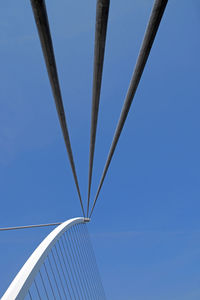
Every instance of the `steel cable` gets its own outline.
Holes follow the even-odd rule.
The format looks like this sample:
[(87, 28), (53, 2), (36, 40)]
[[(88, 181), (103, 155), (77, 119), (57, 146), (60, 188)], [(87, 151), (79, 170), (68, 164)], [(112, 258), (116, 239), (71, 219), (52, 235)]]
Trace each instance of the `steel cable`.
[[(82, 245), (80, 245), (80, 240), (78, 236), (77, 235), (76, 228), (75, 226), (77, 225), (74, 225), (73, 228), (74, 241), (75, 241), (77, 249), (78, 257), (79, 255), (80, 266), (82, 270), (83, 277), (85, 282), (85, 285), (87, 289), (89, 298), (92, 300), (94, 300), (94, 298), (91, 294), (92, 292), (91, 285), (89, 283), (87, 273), (87, 265), (86, 267), (85, 262), (82, 255)], [(82, 226), (84, 226), (83, 224)]]
[(93, 248), (92, 244), (88, 230), (87, 226), (85, 224), (83, 232), (85, 232), (85, 234), (86, 244), (88, 248), (88, 252), (90, 257), (91, 263), (91, 267), (93, 268), (93, 272), (94, 272), (96, 278), (96, 282), (98, 282), (98, 289), (100, 294), (102, 295), (103, 299), (106, 299), (105, 291), (104, 290), (100, 275), (99, 270), (96, 259)]
[(74, 250), (76, 266), (77, 266), (77, 270), (79, 275), (80, 280), (84, 293), (85, 299), (89, 299), (88, 292), (87, 288), (85, 284), (85, 279), (83, 275), (82, 277), (83, 273), (80, 265), (80, 259), (77, 249), (77, 245), (75, 243), (74, 235), (71, 230), (68, 232), (71, 239), (73, 248)]
[(36, 24), (41, 44), (44, 57), (51, 86), (54, 98), (59, 119), (68, 155), (78, 194), (84, 217), (85, 214), (81, 196), (74, 162), (72, 150), (66, 121), (64, 108), (62, 98), (59, 82), (56, 64), (54, 53), (53, 45), (51, 36), (46, 8), (45, 1), (43, 0), (30, 0), (31, 2)]
[(48, 294), (45, 284), (41, 271), (39, 269), (39, 273), (41, 280), (45, 293), (48, 300), (50, 300)]
[(84, 241), (83, 232), (85, 224), (81, 226), (80, 227), (75, 225), (75, 229), (77, 230), (77, 234), (79, 235), (81, 242), (81, 247), (80, 247), (82, 252), (83, 258), (83, 260), (86, 266), (87, 266), (86, 268), (88, 280), (90, 284), (94, 298), (95, 300), (97, 297), (97, 296), (95, 288), (94, 279), (92, 275), (92, 273), (90, 269), (90, 266), (87, 259), (87, 254), (85, 252)]
[(59, 280), (60, 280), (61, 288), (62, 286), (63, 293), (66, 299), (67, 300), (67, 296), (66, 293), (62, 279), (58, 266), (54, 255), (53, 249), (52, 247), (51, 253), (53, 258), (54, 264), (56, 268)]
[(61, 235), (61, 242), (64, 252), (65, 258), (66, 258), (70, 273), (72, 277), (72, 281), (73, 281), (76, 292), (76, 294), (79, 300), (80, 300), (80, 297), (78, 291), (78, 287), (77, 289), (74, 273), (73, 274), (72, 269), (69, 261), (68, 256), (66, 252), (66, 251), (62, 237)]
[(42, 300), (39, 290), (37, 285), (36, 280), (34, 280), (34, 284), (38, 295), (39, 299)]
[[(65, 238), (66, 244), (67, 246), (68, 244), (72, 255), (70, 256), (72, 256), (72, 260), (74, 267), (74, 268), (77, 272), (77, 276), (78, 278), (77, 282), (79, 283), (80, 291), (82, 294), (82, 299), (87, 299), (85, 292), (84, 285), (82, 282), (82, 280), (78, 264), (78, 261), (76, 253), (74, 250), (75, 249), (74, 244), (72, 241), (73, 241), (73, 236), (72, 238), (70, 234), (68, 233), (71, 231), (69, 231), (64, 234), (66, 234)], [(68, 237), (68, 240), (71, 241), (71, 243), (69, 242), (67, 245), (67, 239), (66, 237)]]
[[(69, 287), (65, 274), (62, 264), (61, 260), (59, 256), (56, 244), (55, 244), (54, 248), (58, 259), (59, 265), (60, 265), (64, 280), (64, 281), (66, 285), (64, 285), (68, 288), (67, 289), (70, 299), (72, 299), (71, 293)], [(71, 280), (70, 283), (71, 285)]]
[(94, 54), (94, 59), (93, 80), (92, 103), (91, 123), (90, 142), (89, 170), (88, 189), (87, 216), (89, 212), (90, 193), (91, 189), (92, 174), (94, 155), (96, 135), (98, 116), (100, 97), (101, 87), (103, 68), (105, 48), (107, 28), (107, 26), (109, 11), (110, 0), (97, 0), (96, 11), (95, 41)]
[(58, 222), (56, 223), (40, 224), (32, 225), (18, 226), (12, 227), (8, 227), (0, 228), (0, 231), (5, 231), (14, 230), (25, 229), (34, 228), (43, 227), (52, 226), (56, 226), (61, 224), (61, 222)]
[[(48, 280), (52, 293), (54, 300), (56, 300), (55, 294), (53, 288), (49, 275), (47, 271), (47, 268), (45, 262), (44, 263), (44, 267)], [(47, 255), (48, 262), (49, 261), (50, 261), (48, 257)]]
[[(57, 290), (58, 294), (60, 298), (60, 300), (62, 300), (61, 294), (58, 283), (56, 277), (56, 276), (53, 269), (50, 259), (49, 255), (48, 254), (47, 259), (51, 270), (54, 280)], [(51, 251), (52, 253), (52, 250)]]
[(73, 250), (70, 243), (69, 244), (68, 246), (68, 242), (65, 234), (63, 234), (65, 243), (69, 256), (70, 261), (72, 265), (72, 269), (74, 270), (74, 274), (76, 278), (76, 280), (79, 290), (81, 294), (81, 298), (83, 299), (85, 298), (84, 291), (83, 291), (81, 283), (79, 277), (80, 279), (80, 275), (77, 268), (75, 259), (74, 255)]
[(29, 290), (28, 293), (28, 294), (30, 298), (30, 300), (33, 300), (31, 294)]
[(67, 278), (68, 277), (71, 288), (73, 294), (74, 300), (75, 298), (75, 294), (74, 289), (71, 278), (70, 279), (70, 275), (65, 261), (62, 249), (61, 248), (59, 240), (58, 239), (58, 243), (57, 241), (59, 249), (61, 254), (61, 256), (63, 260), (64, 266), (67, 274)]
[(92, 271), (90, 259), (88, 259), (88, 252), (86, 248), (84, 239), (83, 232), (84, 229), (81, 230), (82, 227), (76, 226), (77, 230), (81, 238), (82, 251), (84, 256), (84, 261), (87, 266), (86, 270), (87, 270), (88, 275), (88, 279), (92, 288), (93, 292), (95, 298), (94, 299), (98, 298), (97, 295), (97, 285), (96, 287), (97, 281), (95, 279), (95, 274), (93, 274), (93, 269)]
[(104, 169), (97, 191), (93, 204), (90, 214), (90, 218), (91, 217), (98, 197), (106, 175), (112, 158), (120, 136), (130, 108), (135, 94), (143, 72), (146, 63), (152, 47), (153, 43), (161, 21), (164, 12), (167, 4), (168, 0), (155, 0), (149, 21), (144, 37), (136, 64), (132, 77), (128, 91), (126, 97), (121, 113), (115, 132)]

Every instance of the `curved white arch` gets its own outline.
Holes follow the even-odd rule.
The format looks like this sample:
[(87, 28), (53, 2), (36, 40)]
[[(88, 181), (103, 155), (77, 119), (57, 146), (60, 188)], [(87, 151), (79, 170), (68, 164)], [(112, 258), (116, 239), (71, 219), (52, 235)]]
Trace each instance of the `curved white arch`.
[(90, 220), (82, 217), (78, 217), (80, 218), (75, 218), (68, 220), (57, 227), (44, 239), (32, 254), (23, 266), (14, 279), (1, 299), (2, 300), (20, 300), (24, 299), (33, 281), (45, 259), (50, 251), (62, 234), (68, 230), (72, 226), (79, 223), (84, 223)]

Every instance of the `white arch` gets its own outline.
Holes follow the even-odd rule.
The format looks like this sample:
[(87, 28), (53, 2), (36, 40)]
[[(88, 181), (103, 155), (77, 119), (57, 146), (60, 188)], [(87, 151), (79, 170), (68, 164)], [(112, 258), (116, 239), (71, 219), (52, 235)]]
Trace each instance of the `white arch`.
[(62, 234), (68, 230), (72, 226), (79, 223), (84, 223), (90, 220), (82, 217), (78, 217), (80, 218), (75, 218), (68, 220), (57, 227), (44, 239), (32, 254), (23, 266), (14, 279), (1, 299), (2, 300), (21, 300), (25, 298), (30, 287), (33, 281), (45, 259), (50, 251)]

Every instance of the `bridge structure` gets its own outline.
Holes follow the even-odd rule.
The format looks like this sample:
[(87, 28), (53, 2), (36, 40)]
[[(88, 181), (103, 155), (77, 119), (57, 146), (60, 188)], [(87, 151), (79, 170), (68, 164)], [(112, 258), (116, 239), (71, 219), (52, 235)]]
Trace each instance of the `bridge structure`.
[(21, 269), (14, 279), (1, 299), (2, 300), (14, 300), (27, 299), (32, 300), (37, 299), (41, 300), (46, 299), (48, 300), (53, 299), (106, 299), (95, 258), (94, 253), (86, 225), (89, 221), (89, 219), (81, 217), (68, 220), (62, 223), (53, 230), (41, 243), (32, 254)]
[(104, 290), (86, 224), (90, 222), (98, 198), (109, 167), (123, 128), (140, 81), (161, 21), (168, 1), (166, 0), (155, 0), (153, 6), (130, 83), (111, 145), (96, 194), (92, 206), (90, 204), (90, 192), (91, 188), (96, 135), (103, 69), (108, 19), (109, 15), (110, 0), (97, 0), (94, 54), (93, 85), (92, 99), (89, 166), (87, 206), (85, 210), (79, 186), (67, 124), (59, 81), (51, 34), (48, 19), (48, 14), (46, 9), (45, 0), (30, 0), (41, 45), (59, 120), (69, 159), (83, 215), (82, 217), (71, 219), (59, 224), (58, 223), (26, 226), (6, 228), (1, 228), (0, 230), (12, 230), (45, 226), (54, 225), (58, 225), (41, 243), (29, 258), (11, 283), (1, 300), (20, 300), (27, 299), (32, 300), (83, 299), (107, 299)]

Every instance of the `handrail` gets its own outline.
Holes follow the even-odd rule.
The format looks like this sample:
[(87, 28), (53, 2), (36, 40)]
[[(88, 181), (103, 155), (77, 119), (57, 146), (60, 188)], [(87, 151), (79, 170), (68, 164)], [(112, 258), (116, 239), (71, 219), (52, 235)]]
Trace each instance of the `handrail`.
[(40, 244), (32, 254), (23, 266), (14, 279), (1, 299), (2, 300), (20, 300), (24, 299), (33, 281), (44, 261), (47, 256), (56, 242), (61, 236), (64, 233), (74, 225), (76, 224), (89, 222), (89, 219), (81, 217), (77, 218), (74, 218), (66, 221), (61, 224), (52, 231)]

